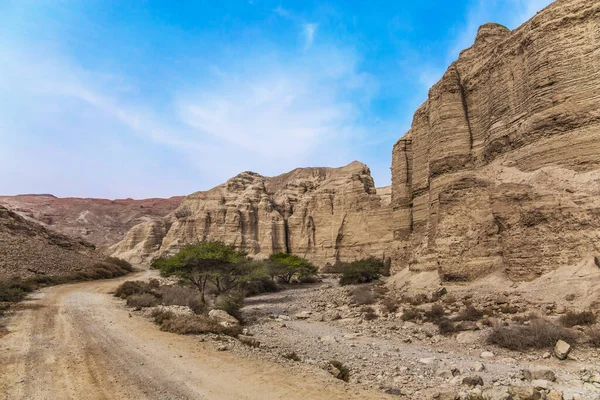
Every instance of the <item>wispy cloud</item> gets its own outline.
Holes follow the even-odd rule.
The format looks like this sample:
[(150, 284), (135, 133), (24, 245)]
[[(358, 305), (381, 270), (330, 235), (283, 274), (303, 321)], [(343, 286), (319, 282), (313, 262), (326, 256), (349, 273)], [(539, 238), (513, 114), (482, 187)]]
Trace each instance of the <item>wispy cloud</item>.
[(304, 48), (306, 50), (310, 48), (312, 46), (318, 26), (318, 24), (314, 23), (304, 23), (302, 31), (305, 39)]

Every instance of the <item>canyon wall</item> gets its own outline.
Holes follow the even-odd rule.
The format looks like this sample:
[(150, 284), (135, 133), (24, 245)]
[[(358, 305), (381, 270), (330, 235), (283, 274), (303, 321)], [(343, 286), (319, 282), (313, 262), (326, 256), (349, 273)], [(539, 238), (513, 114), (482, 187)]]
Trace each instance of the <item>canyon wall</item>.
[(368, 256), (389, 257), (387, 251), (393, 238), (389, 188), (376, 189), (368, 168), (358, 161), (341, 168), (301, 168), (276, 177), (265, 177), (252, 172), (245, 172), (208, 191), (196, 193), (186, 197), (178, 208), (166, 217), (147, 222), (134, 227), (120, 243), (113, 247), (114, 255), (125, 258), (135, 263), (148, 263), (159, 255), (172, 253), (186, 244), (208, 239), (222, 240), (235, 245), (255, 258), (265, 258), (274, 253), (287, 252), (298, 254), (321, 266), (340, 260), (351, 260)]
[(561, 266), (571, 264), (600, 252), (600, 1), (558, 0), (515, 31), (496, 24), (486, 24), (480, 28), (474, 45), (463, 52), (429, 93), (428, 99), (416, 112), (411, 129), (394, 147), (392, 169), (392, 203), (394, 211), (395, 265), (398, 269), (407, 266), (413, 270), (437, 270), (447, 280), (470, 280), (497, 270), (504, 270), (511, 279), (528, 280)]
[(530, 280), (554, 269), (600, 256), (600, 1), (558, 0), (513, 32), (497, 23), (481, 26), (473, 46), (463, 52), (430, 91), (427, 101), (416, 111), (410, 131), (394, 145), (392, 156), (392, 188), (376, 189), (367, 167), (356, 162), (339, 169), (306, 167), (271, 179), (248, 171), (207, 192), (199, 192), (184, 199), (180, 207), (167, 216), (135, 226), (120, 243), (112, 248), (115, 254), (137, 263), (147, 263), (159, 255), (172, 253), (185, 244), (205, 239), (221, 239), (261, 258), (276, 252), (290, 252), (304, 256), (319, 265), (368, 256), (391, 258), (394, 272), (406, 268), (415, 271), (436, 270), (444, 280), (469, 281), (500, 270), (513, 280)]

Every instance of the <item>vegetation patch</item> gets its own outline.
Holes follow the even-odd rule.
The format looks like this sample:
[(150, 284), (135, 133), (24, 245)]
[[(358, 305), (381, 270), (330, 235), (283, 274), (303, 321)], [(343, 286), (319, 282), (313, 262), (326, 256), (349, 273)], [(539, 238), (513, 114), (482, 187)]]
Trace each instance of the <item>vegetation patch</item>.
[(563, 340), (571, 343), (577, 339), (576, 333), (564, 327), (556, 325), (549, 321), (544, 319), (535, 319), (528, 325), (495, 326), (492, 332), (488, 338), (488, 343), (497, 345), (511, 350), (520, 351), (531, 349), (547, 348), (555, 345), (558, 340)]
[(564, 315), (559, 318), (559, 322), (566, 327), (581, 326), (587, 326), (595, 324), (597, 321), (596, 315), (592, 311), (576, 312), (569, 311)]
[(239, 327), (226, 327), (221, 325), (212, 319), (202, 315), (177, 315), (168, 311), (156, 310), (153, 314), (155, 322), (159, 325), (161, 330), (171, 332), (187, 335), (188, 334), (208, 334), (206, 333), (221, 334), (236, 337), (241, 333), (242, 329)]
[(336, 376), (337, 378), (346, 382), (348, 382), (350, 377), (350, 369), (342, 363), (336, 360), (332, 360), (328, 363), (339, 371), (339, 372)]
[(384, 271), (385, 266), (382, 260), (375, 258), (368, 258), (359, 260), (349, 263), (341, 264), (340, 269), (342, 275), (339, 282), (342, 286), (354, 284), (362, 284), (372, 282), (380, 278)]

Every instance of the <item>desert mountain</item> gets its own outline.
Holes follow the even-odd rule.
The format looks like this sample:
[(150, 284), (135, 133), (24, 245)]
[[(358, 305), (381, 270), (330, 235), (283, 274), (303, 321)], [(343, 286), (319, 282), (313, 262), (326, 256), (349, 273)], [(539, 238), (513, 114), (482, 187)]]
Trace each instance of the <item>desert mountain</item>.
[(25, 277), (40, 275), (61, 276), (88, 269), (103, 259), (95, 250), (93, 244), (73, 239), (65, 235), (52, 231), (37, 223), (27, 220), (21, 216), (0, 206), (0, 281), (6, 278), (18, 276)]
[(342, 168), (301, 168), (279, 176), (270, 178), (251, 172), (244, 172), (229, 180), (224, 184), (205, 192), (197, 192), (185, 198), (176, 210), (164, 218), (144, 223), (134, 227), (120, 243), (114, 247), (115, 253), (136, 263), (146, 263), (161, 254), (172, 252), (184, 244), (207, 239), (218, 239), (234, 244), (255, 257), (264, 257), (277, 252), (290, 252), (302, 255), (321, 265), (340, 259), (351, 259), (373, 255), (389, 257), (387, 252), (393, 239), (389, 188), (376, 189), (368, 168), (362, 163), (354, 162)]
[(412, 271), (435, 270), (446, 280), (470, 280), (501, 270), (514, 280), (530, 280), (562, 266), (572, 265), (600, 254), (600, 45), (600, 3), (586, 0), (558, 0), (513, 32), (499, 24), (483, 24), (472, 47), (463, 51), (437, 84), (431, 88), (427, 101), (416, 111), (412, 127), (393, 147), (391, 202), (390, 189), (376, 190), (367, 167), (356, 162), (339, 169), (321, 168), (299, 169), (271, 179), (248, 171), (207, 192), (198, 192), (184, 199), (180, 207), (167, 216), (135, 226), (114, 249), (116, 255), (143, 263), (192, 241), (211, 238), (225, 240), (259, 257), (284, 250), (305, 256), (317, 264), (366, 256), (390, 257), (396, 271), (407, 267)]
[(104, 250), (108, 247), (120, 241), (132, 227), (147, 220), (167, 215), (179, 205), (183, 197), (173, 197), (166, 199), (146, 199), (142, 200), (124, 199), (113, 200), (86, 198), (58, 198), (52, 195), (38, 195), (0, 196), (0, 205), (18, 213), (27, 218), (39, 222), (56, 231), (72, 237), (80, 237), (94, 244), (100, 250)]

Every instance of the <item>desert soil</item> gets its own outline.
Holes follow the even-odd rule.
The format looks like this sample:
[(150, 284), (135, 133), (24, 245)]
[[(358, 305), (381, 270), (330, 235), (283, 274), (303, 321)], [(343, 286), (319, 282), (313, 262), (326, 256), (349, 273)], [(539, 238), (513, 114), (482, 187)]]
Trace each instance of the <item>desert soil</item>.
[(379, 399), (387, 397), (381, 393), (366, 391), (334, 379), (325, 371), (300, 363), (286, 365), (254, 357), (248, 357), (238, 352), (218, 352), (214, 343), (203, 342), (196, 336), (183, 336), (162, 332), (149, 320), (132, 315), (121, 302), (111, 296), (110, 292), (125, 280), (146, 278), (150, 273), (144, 272), (132, 277), (59, 286), (45, 289), (33, 295), (9, 321), (7, 335), (0, 339), (0, 397), (7, 399), (311, 399)]

